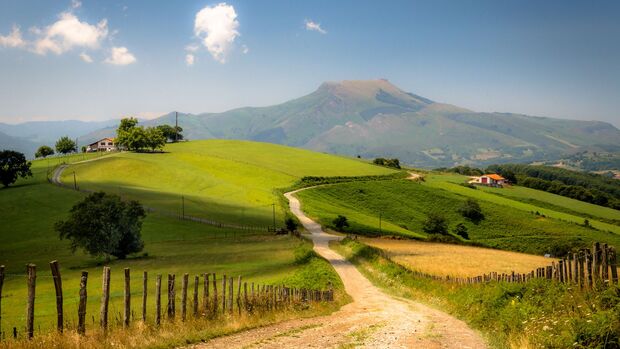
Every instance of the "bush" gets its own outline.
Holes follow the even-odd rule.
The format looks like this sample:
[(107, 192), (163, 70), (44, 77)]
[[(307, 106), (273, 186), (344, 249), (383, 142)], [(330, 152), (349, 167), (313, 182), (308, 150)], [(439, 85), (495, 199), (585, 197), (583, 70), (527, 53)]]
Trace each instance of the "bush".
[(468, 230), (466, 226), (462, 223), (458, 223), (460, 224), (457, 224), (454, 230), (454, 234), (455, 234), (465, 239), (469, 240)]
[(291, 217), (287, 217), (285, 220), (285, 224), (287, 231), (292, 232), (296, 231), (296, 230), (298, 226), (297, 222)]
[(394, 168), (399, 169), (401, 168), (399, 159), (395, 158), (391, 159), (380, 158), (376, 158), (373, 162), (374, 164), (382, 166), (390, 167)]
[(50, 147), (45, 145), (41, 146), (40, 146), (36, 152), (35, 155), (36, 158), (46, 158), (46, 157), (54, 154), (54, 150)]
[(423, 225), (423, 231), (428, 234), (435, 234), (448, 235), (448, 226), (446, 218), (439, 214), (435, 213), (430, 213), (427, 218)]
[(458, 211), (463, 217), (467, 218), (476, 223), (484, 219), (484, 214), (483, 216), (482, 210), (480, 206), (476, 200), (469, 197), (464, 203), (462, 207)]
[(294, 263), (297, 265), (302, 265), (308, 263), (312, 258), (319, 257), (309, 244), (305, 243), (297, 246), (294, 251)]
[(338, 215), (332, 222), (335, 228), (339, 231), (343, 231), (345, 227), (349, 227), (349, 225), (347, 217), (340, 215)]

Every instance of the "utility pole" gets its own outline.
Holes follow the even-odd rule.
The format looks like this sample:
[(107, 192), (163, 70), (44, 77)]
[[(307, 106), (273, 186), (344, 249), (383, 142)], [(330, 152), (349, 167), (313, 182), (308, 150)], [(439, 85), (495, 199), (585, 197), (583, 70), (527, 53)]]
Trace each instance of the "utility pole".
[(274, 234), (276, 231), (276, 225), (275, 208), (275, 203), (272, 203), (273, 215), (273, 224)]
[(175, 143), (178, 142), (178, 112), (175, 111)]
[(74, 170), (73, 174), (74, 184), (74, 189), (77, 190), (77, 187), (76, 174)]

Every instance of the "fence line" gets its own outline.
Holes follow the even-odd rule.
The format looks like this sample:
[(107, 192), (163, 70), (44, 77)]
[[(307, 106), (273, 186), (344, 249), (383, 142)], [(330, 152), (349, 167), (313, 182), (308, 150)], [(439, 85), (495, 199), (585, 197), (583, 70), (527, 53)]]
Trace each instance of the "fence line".
[[(503, 273), (493, 272), (471, 277), (440, 276), (413, 270), (414, 275), (437, 280), (460, 284), (472, 284), (501, 281), (515, 283), (527, 282), (533, 279), (538, 278), (576, 285), (585, 290), (595, 290), (610, 285), (618, 285), (617, 257), (615, 248), (595, 241), (591, 249), (582, 249), (544, 267), (537, 268), (527, 273), (520, 273), (513, 271), (509, 273)], [(384, 250), (380, 250), (383, 257), (395, 263)]]
[[(249, 314), (257, 314), (284, 309), (311, 302), (334, 302), (334, 292), (331, 286), (325, 290), (289, 287), (284, 285), (259, 285), (255, 293), (255, 283), (251, 282), (251, 293), (248, 295), (248, 284), (241, 276), (237, 277), (235, 289), (235, 277), (221, 276), (222, 288), (221, 298), (218, 298), (217, 277), (216, 273), (203, 273), (204, 286), (201, 306), (199, 294), (200, 275), (194, 275), (194, 282), (192, 312), (187, 312), (187, 306), (189, 283), (189, 273), (184, 273), (182, 279), (180, 299), (181, 312), (180, 321), (186, 321), (191, 315), (195, 318), (215, 318), (219, 316), (240, 316), (244, 313)], [(36, 274), (36, 264), (27, 264), (27, 284), (28, 288), (26, 320), (26, 333), (28, 338), (34, 337)], [(109, 329), (109, 307), (111, 288), (110, 280), (111, 268), (104, 265), (102, 275), (102, 287), (99, 325), (104, 333)], [(86, 332), (86, 321), (88, 272), (82, 271), (80, 280), (77, 333), (83, 336)], [(64, 316), (60, 268), (57, 261), (51, 261), (50, 266), (54, 279), (56, 296), (57, 330), (62, 333)], [(134, 318), (131, 308), (131, 296), (130, 287), (131, 277), (130, 268), (125, 268), (123, 287), (123, 314), (122, 323), (123, 327), (129, 327)], [(175, 321), (176, 315), (177, 292), (175, 288), (176, 274), (168, 274), (167, 295), (167, 321)], [(157, 273), (155, 285), (155, 326), (161, 325), (161, 287), (162, 275)], [(143, 287), (141, 309), (142, 313), (140, 321), (147, 323), (148, 272), (144, 271), (142, 275)], [(2, 291), (5, 267), (0, 265), (0, 341), (6, 337), (1, 328), (2, 313), (1, 309)], [(18, 338), (17, 326), (13, 326), (13, 338)]]

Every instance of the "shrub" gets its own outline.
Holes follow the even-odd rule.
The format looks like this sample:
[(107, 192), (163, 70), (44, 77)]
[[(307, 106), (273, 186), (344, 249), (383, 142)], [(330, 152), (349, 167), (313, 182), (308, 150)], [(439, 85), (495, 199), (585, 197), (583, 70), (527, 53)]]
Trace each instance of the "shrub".
[(439, 214), (435, 213), (430, 213), (427, 218), (423, 225), (423, 231), (428, 234), (435, 234), (448, 235), (448, 226), (446, 218)]
[(46, 157), (54, 154), (54, 150), (50, 147), (45, 145), (43, 145), (39, 147), (35, 154), (35, 157), (38, 158), (44, 158)]
[(335, 228), (339, 231), (343, 231), (345, 227), (349, 227), (349, 225), (347, 217), (340, 215), (338, 215), (332, 222)]
[(296, 231), (296, 230), (298, 226), (297, 222), (291, 217), (287, 217), (285, 220), (285, 224), (287, 231), (292, 232)]
[(465, 239), (469, 240), (468, 231), (467, 227), (462, 223), (458, 223), (455, 228), (453, 233)]
[(469, 197), (464, 203), (462, 207), (458, 211), (463, 217), (467, 218), (476, 223), (484, 219), (484, 214), (483, 216), (482, 210), (480, 206), (476, 200)]

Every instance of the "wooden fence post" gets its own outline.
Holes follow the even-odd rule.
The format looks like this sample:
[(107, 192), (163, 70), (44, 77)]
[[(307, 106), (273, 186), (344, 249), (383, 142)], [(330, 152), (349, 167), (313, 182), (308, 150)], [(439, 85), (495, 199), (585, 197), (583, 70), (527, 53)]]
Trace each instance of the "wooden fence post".
[(203, 303), (204, 311), (205, 315), (208, 314), (210, 308), (209, 305), (209, 282), (210, 274), (208, 273), (204, 273), (203, 277), (204, 277)]
[(156, 277), (156, 315), (155, 322), (157, 326), (159, 326), (161, 322), (161, 286), (162, 276), (163, 275), (159, 274)]
[(167, 314), (169, 319), (172, 319), (175, 315), (175, 275), (173, 274), (168, 274), (168, 295)]
[(1, 309), (2, 297), (2, 291), (4, 282), (5, 274), (5, 267), (4, 265), (0, 265), (0, 341), (1, 341), (3, 337), (2, 326), (2, 313)]
[(564, 282), (564, 277), (563, 272), (564, 266), (564, 262), (563, 260), (559, 260), (558, 263), (558, 279), (560, 282)]
[(110, 268), (106, 266), (103, 268), (102, 285), (102, 292), (100, 312), (100, 325), (103, 330), (107, 332), (108, 322), (108, 312), (109, 302), (110, 280)]
[(591, 253), (592, 251), (592, 266), (591, 271), (592, 277), (592, 283), (593, 287), (596, 287), (600, 280), (600, 266), (601, 254), (600, 245), (598, 242), (594, 242), (592, 248)]
[(181, 315), (182, 321), (186, 321), (187, 307), (187, 294), (188, 282), (189, 274), (185, 273), (183, 276), (182, 283), (181, 305)]
[(142, 321), (146, 323), (147, 311), (147, 295), (148, 275), (147, 271), (143, 271), (143, 282), (142, 303)]
[(57, 329), (61, 334), (63, 331), (63, 303), (62, 284), (60, 272), (58, 263), (55, 259), (54, 261), (50, 262), (51, 273), (52, 273), (54, 284), (56, 296), (57, 323)]
[(226, 292), (227, 278), (225, 274), (224, 273), (222, 280), (222, 313), (225, 314), (226, 312), (226, 300), (227, 302), (226, 296)]
[(586, 269), (587, 277), (586, 282), (588, 287), (592, 289), (593, 283), (593, 274), (592, 276), (593, 267), (592, 269), (593, 263), (593, 257), (590, 251), (586, 250)]
[(199, 276), (195, 274), (194, 283), (193, 303), (193, 315), (195, 318), (198, 314), (198, 305), (199, 281)]
[(609, 252), (610, 256), (609, 259), (609, 263), (611, 268), (611, 272), (612, 284), (617, 286), (618, 282), (617, 261), (617, 257), (615, 248), (611, 247)]
[(214, 316), (217, 312), (218, 307), (218, 303), (217, 284), (216, 275), (217, 274), (213, 273), (213, 305), (212, 309)]
[(609, 249), (607, 244), (604, 244), (601, 250), (601, 264), (602, 272), (601, 276), (604, 283), (605, 282), (609, 281), (608, 264), (608, 260), (609, 258), (608, 253)]
[(585, 288), (585, 270), (584, 266), (587, 264), (585, 262), (586, 256), (582, 249), (578, 256), (579, 281), (579, 285), (582, 289)]
[(573, 279), (575, 284), (578, 285), (579, 285), (579, 264), (578, 255), (577, 253), (573, 253)]
[(87, 286), (88, 272), (83, 270), (81, 274), (80, 285), (79, 297), (78, 316), (78, 332), (81, 336), (85, 334), (85, 321), (86, 315), (87, 293)]
[(238, 277), (237, 286), (238, 284), (236, 303), (237, 301), (237, 306), (239, 315), (241, 315), (241, 276), (238, 276)]
[(233, 311), (233, 294), (234, 288), (233, 284), (234, 278), (231, 276), (229, 280), (229, 284), (228, 301), (228, 309), (230, 314), (232, 315)]
[(125, 267), (124, 272), (124, 318), (123, 316), (124, 323), (124, 327), (129, 327), (131, 314), (131, 304), (130, 281), (130, 269)]
[(27, 281), (28, 289), (27, 312), (27, 333), (29, 339), (33, 337), (34, 333), (34, 307), (35, 299), (36, 277), (36, 265), (32, 264), (27, 264)]
[(244, 305), (246, 312), (249, 311), (248, 300), (248, 293), (247, 282), (244, 282)]

